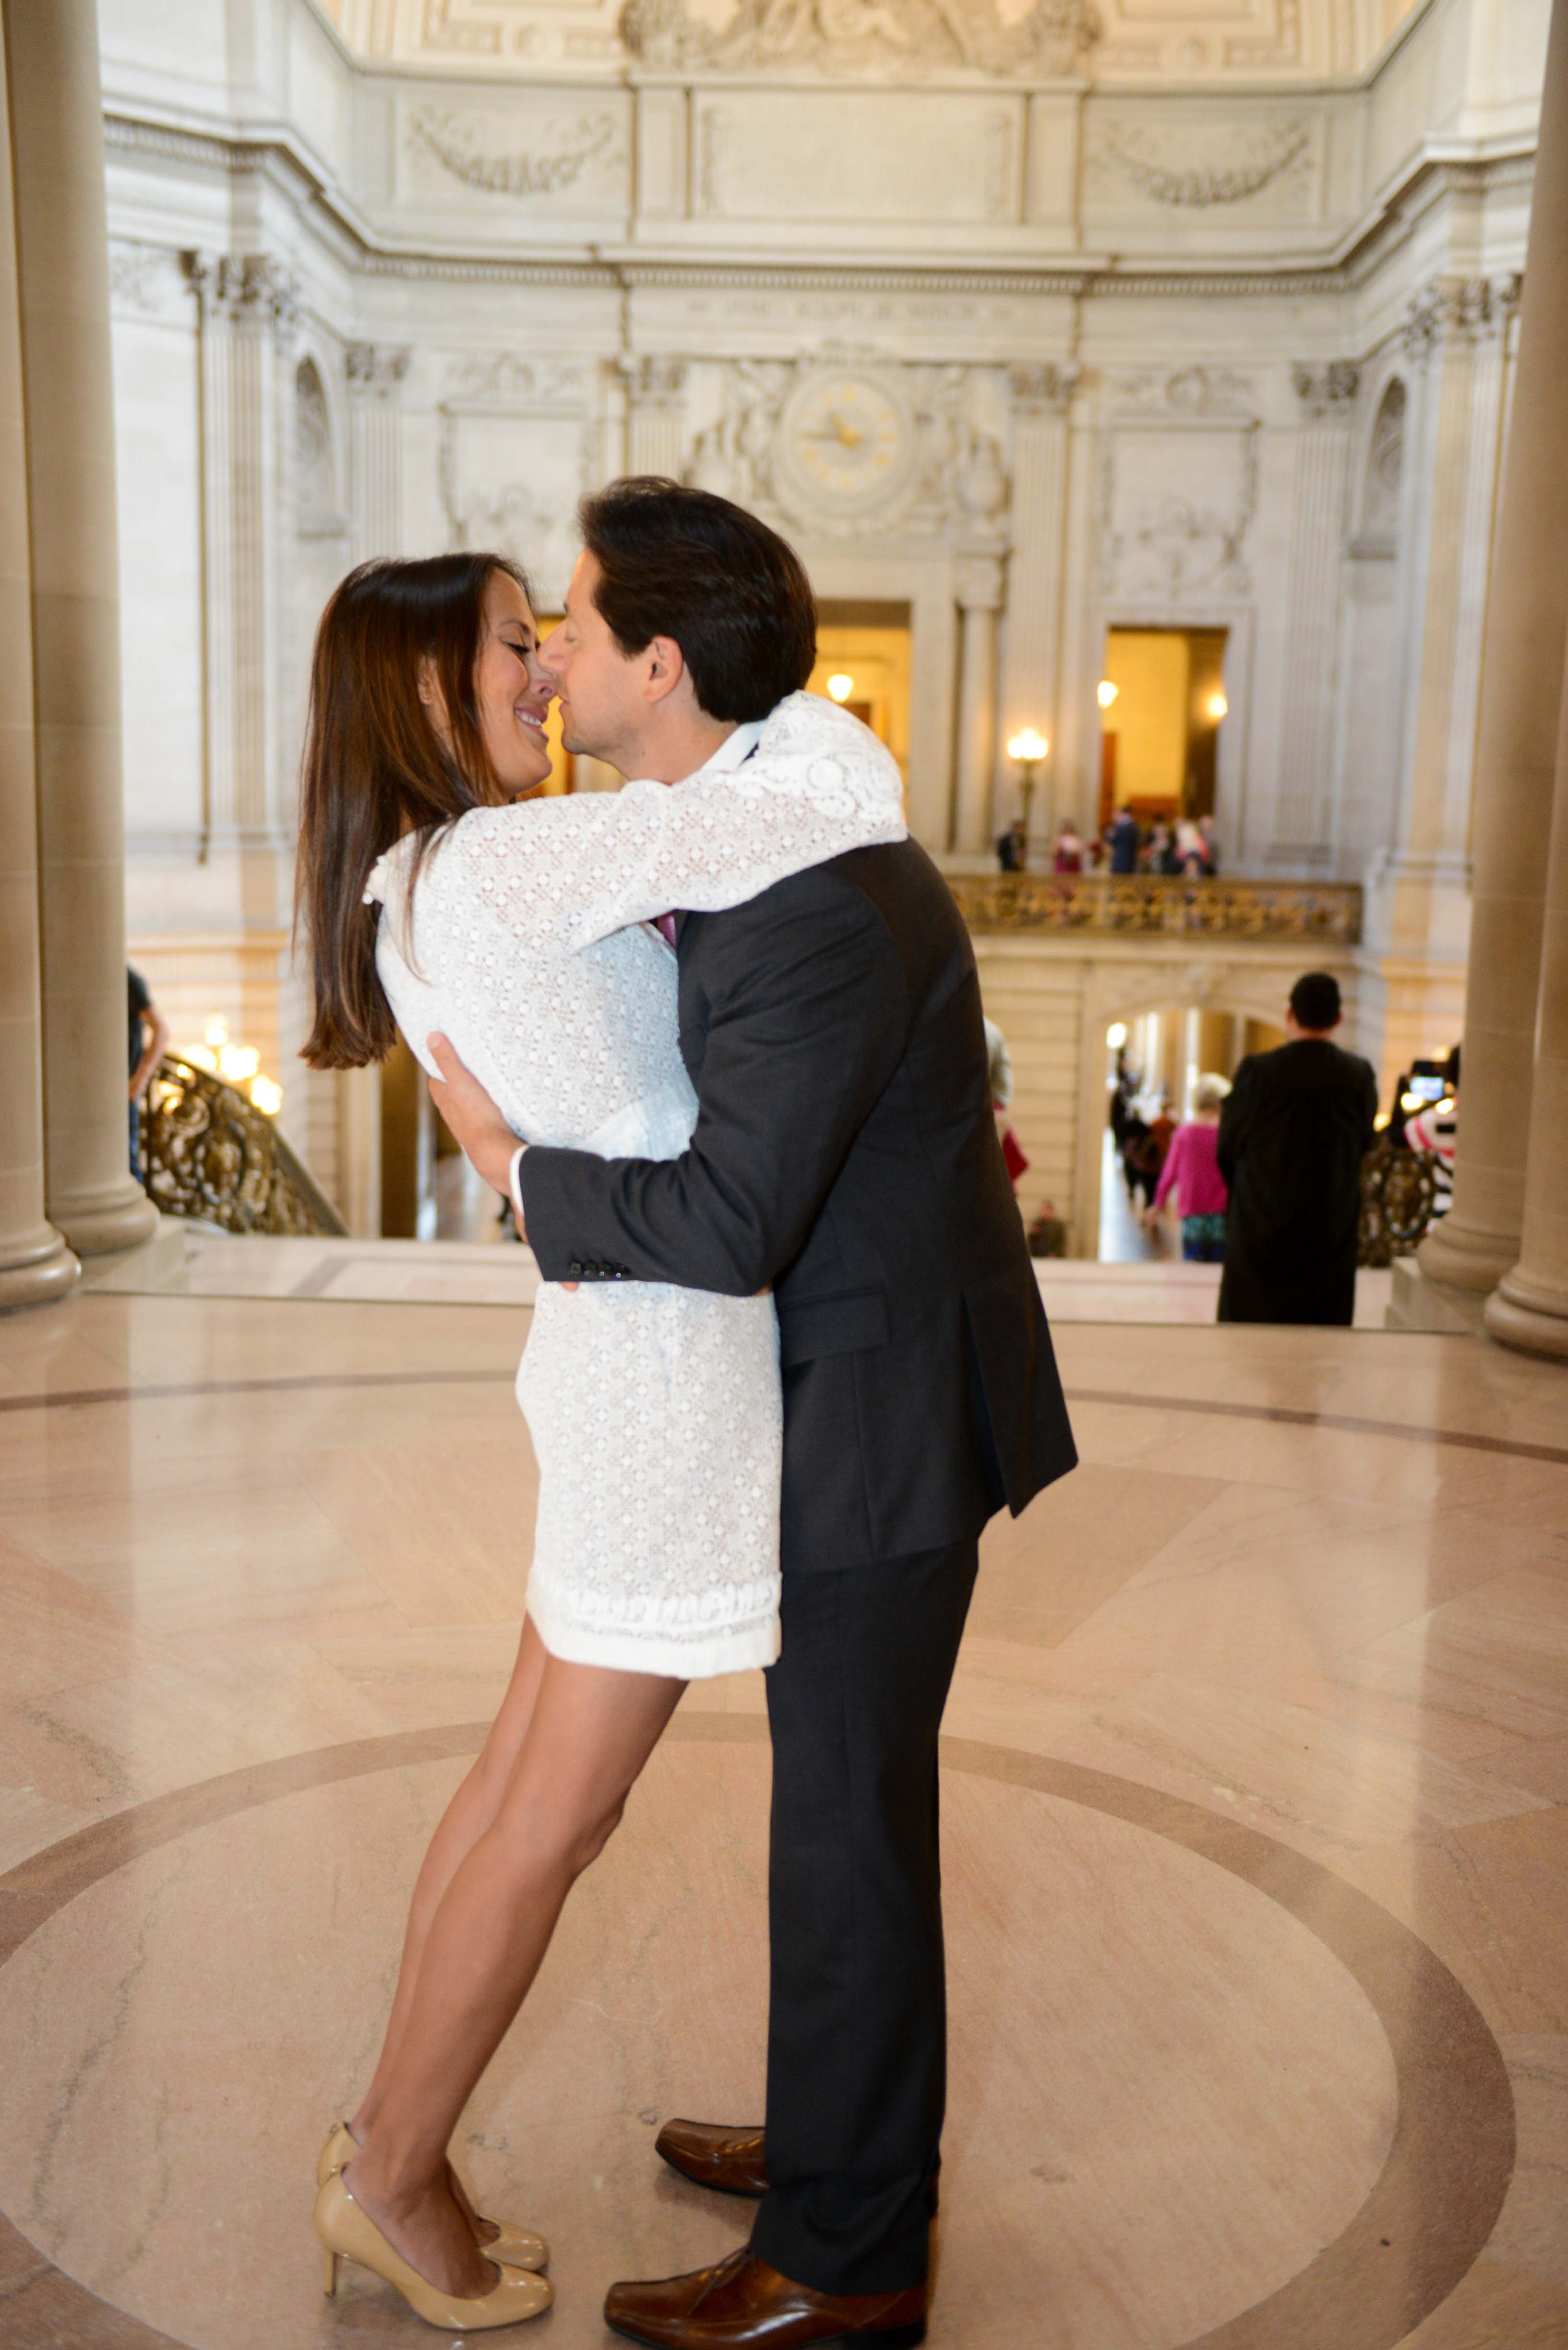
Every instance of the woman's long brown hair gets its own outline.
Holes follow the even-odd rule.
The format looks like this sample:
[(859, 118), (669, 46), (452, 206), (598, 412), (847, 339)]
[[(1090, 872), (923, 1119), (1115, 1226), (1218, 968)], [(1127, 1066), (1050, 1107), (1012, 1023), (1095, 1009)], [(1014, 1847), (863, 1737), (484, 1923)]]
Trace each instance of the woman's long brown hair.
[[(315, 643), (302, 784), (295, 923), (309, 934), (315, 993), (315, 1022), (301, 1055), (315, 1069), (355, 1067), (384, 1058), (395, 1040), (396, 1024), (374, 967), (378, 907), (361, 902), (374, 862), (408, 830), (423, 831), (429, 843), (451, 819), (504, 797), (484, 750), (474, 686), (489, 581), (498, 570), (511, 577), (533, 603), (528, 583), (519, 566), (499, 554), (474, 551), (417, 560), (378, 559), (357, 567), (336, 588), (322, 616)], [(447, 712), (451, 744), (442, 744), (420, 698), (421, 666), (427, 661)]]

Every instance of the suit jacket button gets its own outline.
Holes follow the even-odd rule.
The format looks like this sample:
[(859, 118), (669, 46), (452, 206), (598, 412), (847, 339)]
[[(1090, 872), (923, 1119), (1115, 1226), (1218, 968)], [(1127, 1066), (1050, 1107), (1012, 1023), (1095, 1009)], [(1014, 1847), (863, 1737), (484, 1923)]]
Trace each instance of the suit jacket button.
[(569, 1276), (580, 1276), (586, 1269), (581, 1260), (577, 1258), (572, 1258), (568, 1263), (566, 1270)]

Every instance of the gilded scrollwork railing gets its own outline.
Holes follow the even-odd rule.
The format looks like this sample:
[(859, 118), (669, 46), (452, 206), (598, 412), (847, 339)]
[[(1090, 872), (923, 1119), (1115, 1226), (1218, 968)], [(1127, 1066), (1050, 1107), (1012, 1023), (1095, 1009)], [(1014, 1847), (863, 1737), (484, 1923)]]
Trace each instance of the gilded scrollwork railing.
[(1397, 1257), (1412, 1253), (1430, 1225), (1437, 1195), (1436, 1161), (1431, 1154), (1396, 1144), (1386, 1133), (1363, 1159), (1357, 1262), (1363, 1267), (1388, 1267)]
[(151, 1084), (140, 1123), (141, 1178), (153, 1203), (166, 1215), (204, 1221), (236, 1234), (343, 1235), (348, 1227), (269, 1117), (254, 1107), (235, 1087), (176, 1054), (166, 1055)]
[(1152, 876), (996, 874), (948, 876), (949, 883), (971, 933), (1051, 932), (1222, 938), (1228, 940), (1296, 939), (1336, 946), (1354, 946), (1361, 937), (1362, 893), (1360, 885)]

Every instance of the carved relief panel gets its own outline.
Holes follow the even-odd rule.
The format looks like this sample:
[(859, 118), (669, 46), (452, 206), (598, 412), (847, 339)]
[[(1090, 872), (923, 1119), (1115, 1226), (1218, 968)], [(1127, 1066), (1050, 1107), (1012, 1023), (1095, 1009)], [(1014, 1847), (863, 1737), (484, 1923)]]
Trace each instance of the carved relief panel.
[(522, 216), (589, 214), (625, 207), (629, 189), (629, 119), (620, 92), (542, 88), (477, 102), (466, 93), (409, 96), (398, 109), (394, 137), (397, 193), (407, 202), (490, 218), (504, 229)]
[(1242, 600), (1253, 592), (1247, 542), (1258, 504), (1259, 423), (1256, 387), (1248, 379), (1226, 369), (1196, 366), (1168, 372), (1150, 369), (1112, 383), (1099, 488), (1101, 589), (1107, 599), (1179, 606), (1186, 600)]
[(591, 483), (595, 387), (590, 367), (570, 359), (528, 360), (505, 353), (458, 360), (449, 368), (439, 403), (439, 494), (452, 547), (496, 547), (524, 566), (545, 603), (559, 608), (576, 553), (576, 503)]
[(710, 88), (699, 93), (695, 114), (695, 209), (699, 214), (736, 221), (910, 224), (1012, 223), (1022, 217), (1025, 100), (1004, 93), (754, 89), (721, 93)]

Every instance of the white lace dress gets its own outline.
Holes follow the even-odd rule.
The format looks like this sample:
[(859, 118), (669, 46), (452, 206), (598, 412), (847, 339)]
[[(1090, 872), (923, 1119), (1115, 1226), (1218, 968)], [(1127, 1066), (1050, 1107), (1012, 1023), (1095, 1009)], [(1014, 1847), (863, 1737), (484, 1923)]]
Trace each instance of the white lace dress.
[[(377, 968), (405, 1038), (433, 1075), (425, 1039), (441, 1029), (523, 1139), (621, 1157), (676, 1158), (695, 1127), (696, 1098), (677, 1045), (677, 959), (649, 921), (669, 909), (711, 910), (740, 904), (779, 879), (855, 847), (904, 837), (900, 779), (892, 759), (859, 723), (824, 700), (798, 694), (779, 705), (743, 767), (716, 763), (678, 786), (632, 782), (618, 794), (563, 797), (471, 813), (446, 829), (408, 887), (419, 844), (410, 837), (377, 863), (365, 896), (381, 901)], [(516, 1385), (540, 1466), (540, 1498), (527, 1609), (550, 1653), (570, 1660), (691, 1679), (768, 1664), (778, 1655), (778, 1526), (783, 1414), (772, 1295), (743, 1300), (664, 1284), (617, 1282), (542, 1286)]]

